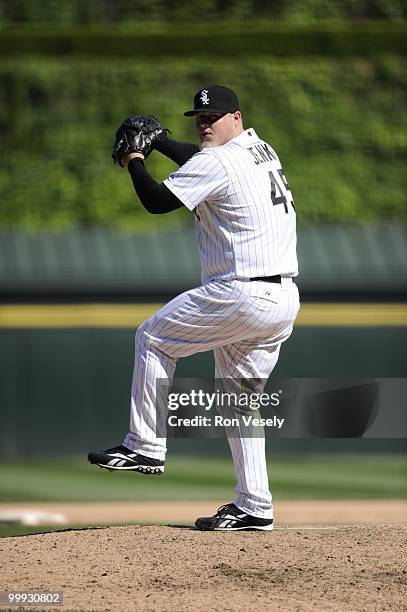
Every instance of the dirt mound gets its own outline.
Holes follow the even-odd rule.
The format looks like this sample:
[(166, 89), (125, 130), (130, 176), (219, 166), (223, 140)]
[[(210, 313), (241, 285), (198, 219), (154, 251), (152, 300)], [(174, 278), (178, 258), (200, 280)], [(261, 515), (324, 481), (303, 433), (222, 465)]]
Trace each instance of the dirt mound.
[(26, 590), (63, 591), (65, 609), (131, 611), (243, 610), (252, 608), (270, 610), (406, 610), (407, 593), (406, 582), (407, 572), (404, 553), (407, 542), (407, 527), (403, 525), (315, 526), (309, 527), (280, 527), (272, 532), (221, 533), (197, 532), (190, 528), (151, 526), (130, 526), (74, 530), (14, 538), (5, 538), (0, 541), (0, 552), (4, 563), (0, 580), (0, 591)]

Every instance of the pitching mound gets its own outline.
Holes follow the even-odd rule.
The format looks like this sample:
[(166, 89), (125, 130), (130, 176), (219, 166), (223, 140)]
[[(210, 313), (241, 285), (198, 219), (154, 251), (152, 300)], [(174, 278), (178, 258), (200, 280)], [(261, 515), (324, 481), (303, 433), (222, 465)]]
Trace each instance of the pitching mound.
[(299, 526), (280, 526), (272, 532), (221, 533), (197, 532), (188, 527), (132, 526), (86, 529), (4, 539), (0, 541), (0, 551), (4, 562), (1, 577), (1, 590), (26, 590), (64, 591), (64, 609), (101, 610), (163, 610), (174, 611), (263, 609), (268, 610), (405, 610), (407, 600), (405, 554), (407, 527), (403, 525)]

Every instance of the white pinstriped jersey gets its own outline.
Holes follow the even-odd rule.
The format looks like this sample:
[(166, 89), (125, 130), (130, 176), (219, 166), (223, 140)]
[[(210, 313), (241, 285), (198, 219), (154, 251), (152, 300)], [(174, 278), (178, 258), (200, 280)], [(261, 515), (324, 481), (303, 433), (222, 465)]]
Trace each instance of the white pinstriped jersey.
[(296, 217), (292, 194), (284, 176), (279, 158), (271, 146), (260, 139), (253, 129), (249, 128), (224, 145), (206, 148), (196, 154), (163, 182), (188, 209), (195, 212), (195, 222), (202, 269), (202, 281), (244, 279), (277, 275), (292, 277), (298, 275), (298, 265), (296, 251)]

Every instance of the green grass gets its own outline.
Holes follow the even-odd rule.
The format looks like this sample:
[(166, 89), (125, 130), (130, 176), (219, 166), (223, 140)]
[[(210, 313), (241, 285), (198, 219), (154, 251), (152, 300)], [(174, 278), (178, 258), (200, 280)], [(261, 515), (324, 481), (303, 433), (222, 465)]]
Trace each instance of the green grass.
[[(0, 502), (41, 501), (108, 501), (189, 500), (226, 500), (233, 497), (234, 477), (231, 459), (221, 457), (212, 458), (191, 456), (173, 456), (168, 458), (165, 474), (156, 478), (136, 474), (110, 473), (92, 466), (82, 459), (68, 459), (55, 462), (50, 466), (47, 460), (39, 460), (27, 462), (7, 463), (0, 466)], [(283, 456), (269, 457), (269, 474), (272, 491), (275, 499), (398, 499), (407, 497), (407, 459), (400, 455), (312, 455), (291, 457)]]
[[(47, 460), (3, 464), (0, 467), (0, 502), (59, 501), (120, 501), (177, 500), (227, 500), (233, 498), (234, 478), (231, 460), (221, 457), (173, 456), (168, 459), (165, 475), (156, 478), (135, 474), (110, 473), (90, 465), (81, 459), (66, 459), (55, 462), (51, 468)], [(292, 457), (282, 456), (269, 457), (269, 475), (274, 499), (405, 499), (407, 495), (407, 459), (401, 455), (297, 455)], [(29, 526), (0, 524), (0, 537), (20, 536), (38, 533), (94, 528), (92, 525), (76, 526)]]

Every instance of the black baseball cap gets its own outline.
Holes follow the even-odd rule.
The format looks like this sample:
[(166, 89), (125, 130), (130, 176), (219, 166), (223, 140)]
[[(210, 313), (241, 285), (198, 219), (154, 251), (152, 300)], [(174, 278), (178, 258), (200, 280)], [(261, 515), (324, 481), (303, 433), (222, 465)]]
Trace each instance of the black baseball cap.
[(205, 112), (203, 111), (225, 113), (231, 112), (232, 113), (240, 109), (239, 101), (235, 92), (227, 87), (215, 84), (211, 86), (200, 89), (194, 96), (194, 110), (185, 112), (184, 116), (192, 116), (199, 112)]

